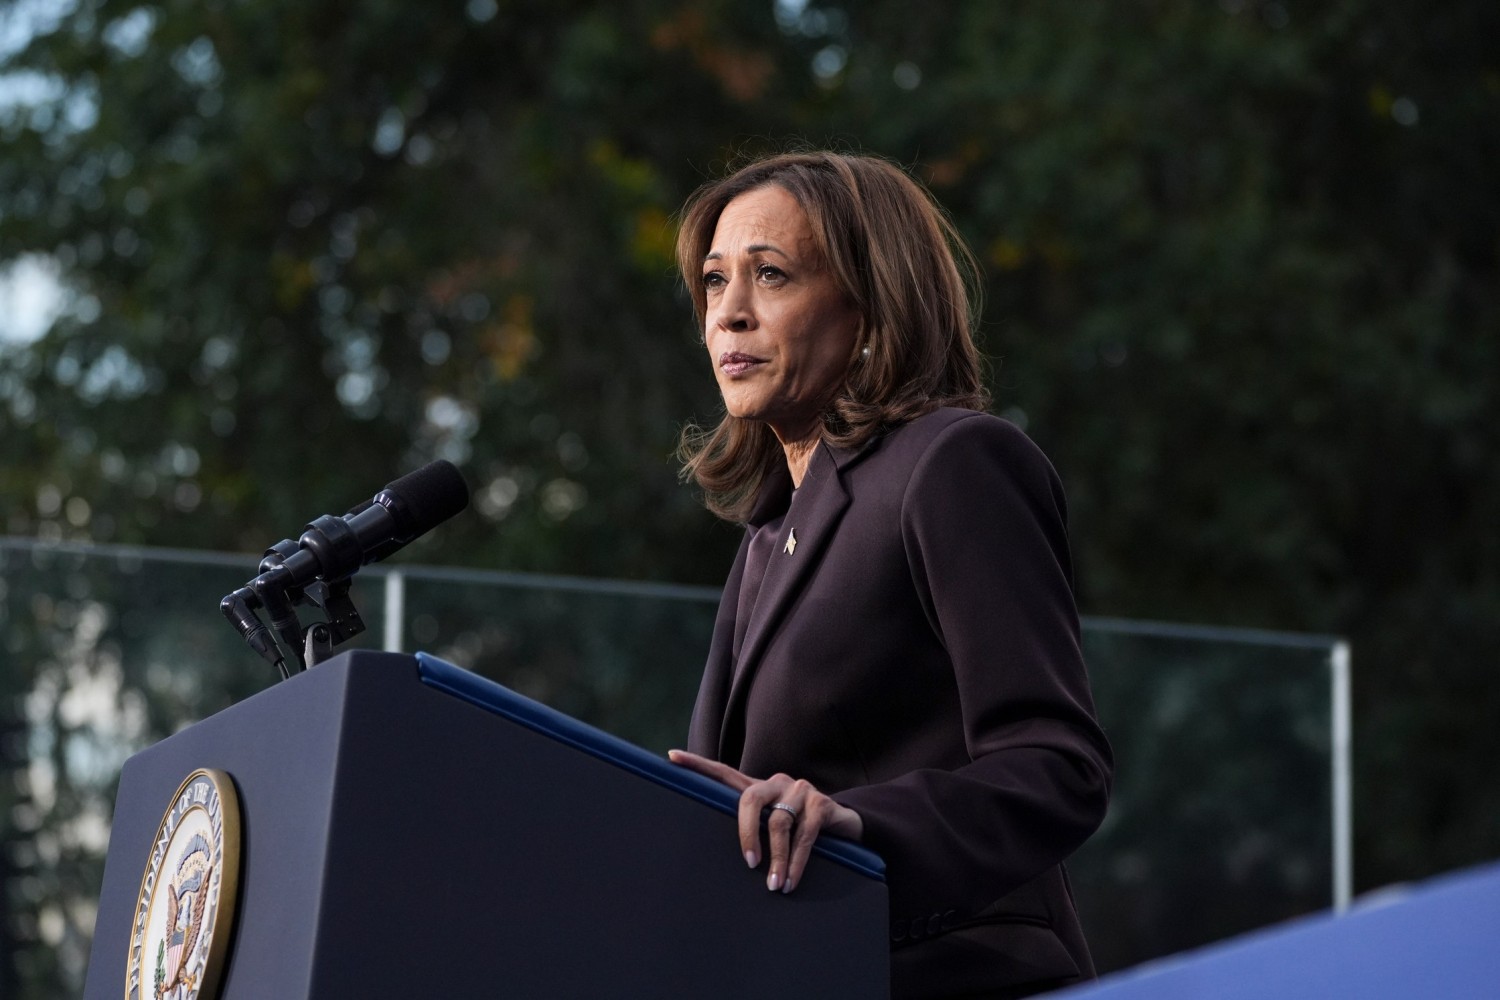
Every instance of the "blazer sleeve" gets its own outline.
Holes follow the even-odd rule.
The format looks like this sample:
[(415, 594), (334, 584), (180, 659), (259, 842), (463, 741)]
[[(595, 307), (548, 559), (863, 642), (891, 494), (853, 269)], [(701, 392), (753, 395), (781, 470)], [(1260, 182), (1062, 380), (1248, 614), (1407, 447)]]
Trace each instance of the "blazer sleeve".
[(1097, 722), (1080, 647), (1061, 485), (1049, 462), (1019, 429), (999, 419), (978, 415), (947, 426), (919, 458), (901, 503), (902, 540), (920, 601), (952, 663), (969, 763), (952, 770), (924, 769), (840, 792), (833, 798), (862, 815), (865, 841), (887, 860), (892, 914), (953, 912), (959, 920), (982, 916), (1000, 899), (1062, 861), (1096, 829), (1106, 810), (1112, 763), (1108, 744)]

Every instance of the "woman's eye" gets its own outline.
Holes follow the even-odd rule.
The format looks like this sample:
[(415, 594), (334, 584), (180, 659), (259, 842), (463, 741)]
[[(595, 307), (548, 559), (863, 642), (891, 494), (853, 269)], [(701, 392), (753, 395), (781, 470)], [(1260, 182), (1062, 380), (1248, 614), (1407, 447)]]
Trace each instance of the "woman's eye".
[(722, 273), (717, 271), (713, 271), (703, 274), (702, 281), (705, 288), (718, 288), (725, 282)]
[(768, 281), (780, 280), (785, 275), (777, 268), (768, 264), (762, 264), (757, 270), (757, 275), (761, 280)]

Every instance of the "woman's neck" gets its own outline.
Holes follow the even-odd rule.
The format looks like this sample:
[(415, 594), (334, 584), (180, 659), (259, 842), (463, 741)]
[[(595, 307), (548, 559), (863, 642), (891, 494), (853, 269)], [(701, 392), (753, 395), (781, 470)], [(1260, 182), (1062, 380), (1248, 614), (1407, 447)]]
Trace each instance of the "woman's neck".
[(782, 441), (788, 468), (794, 488), (800, 487), (813, 453), (819, 443), (820, 435), (814, 435), (793, 441)]

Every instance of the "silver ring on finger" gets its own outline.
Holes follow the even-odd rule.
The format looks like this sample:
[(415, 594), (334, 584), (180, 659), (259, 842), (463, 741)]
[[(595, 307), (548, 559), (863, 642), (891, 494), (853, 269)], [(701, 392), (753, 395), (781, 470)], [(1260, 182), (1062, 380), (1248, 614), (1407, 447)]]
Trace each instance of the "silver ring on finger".
[(794, 825), (799, 817), (798, 811), (794, 807), (782, 802), (775, 802), (770, 808), (774, 810), (780, 810), (788, 813)]

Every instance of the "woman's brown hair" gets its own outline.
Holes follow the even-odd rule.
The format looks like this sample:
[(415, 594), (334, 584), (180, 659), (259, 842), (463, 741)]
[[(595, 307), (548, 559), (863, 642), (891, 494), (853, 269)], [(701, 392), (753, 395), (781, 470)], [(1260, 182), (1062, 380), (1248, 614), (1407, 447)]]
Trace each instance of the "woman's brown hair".
[[(930, 195), (895, 165), (875, 157), (824, 152), (785, 153), (758, 160), (698, 189), (685, 205), (677, 241), (677, 262), (692, 300), (700, 332), (704, 326), (707, 296), (699, 275), (722, 210), (738, 195), (772, 184), (792, 194), (807, 216), (824, 263), (863, 320), (850, 368), (823, 415), (823, 440), (837, 447), (858, 447), (875, 435), (945, 405), (981, 410), (989, 405), (973, 335), (978, 303), (978, 267), (955, 227)], [(679, 447), (684, 477), (691, 476), (704, 491), (708, 508), (726, 520), (745, 521), (764, 479), (784, 458), (781, 446), (767, 424), (725, 415), (714, 428), (685, 427)]]

